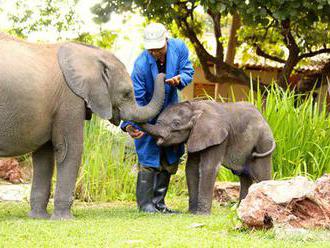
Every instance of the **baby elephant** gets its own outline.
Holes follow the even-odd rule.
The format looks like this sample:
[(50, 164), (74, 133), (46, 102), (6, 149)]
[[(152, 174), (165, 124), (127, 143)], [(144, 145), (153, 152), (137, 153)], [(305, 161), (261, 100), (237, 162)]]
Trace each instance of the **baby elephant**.
[(147, 124), (143, 124), (142, 127), (146, 132), (153, 136), (159, 146), (167, 146), (177, 144), (184, 142), (187, 143), (188, 157), (186, 168), (186, 174), (189, 196), (189, 211), (193, 213), (206, 214), (210, 213), (211, 208), (214, 184), (219, 166), (222, 165), (229, 169), (240, 178), (240, 200), (244, 199), (248, 192), (249, 186), (255, 181), (270, 180), (272, 165), (271, 156), (276, 146), (271, 129), (261, 114), (252, 104), (244, 102), (232, 103), (224, 103), (220, 104), (212, 101), (187, 101), (169, 107), (161, 113), (155, 125)]

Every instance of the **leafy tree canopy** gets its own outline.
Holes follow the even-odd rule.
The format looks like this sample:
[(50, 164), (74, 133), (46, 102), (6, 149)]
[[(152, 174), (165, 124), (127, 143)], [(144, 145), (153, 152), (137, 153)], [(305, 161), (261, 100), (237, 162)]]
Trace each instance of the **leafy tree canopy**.
[(36, 2), (34, 1), (23, 1), (17, 0), (11, 4), (13, 9), (9, 11), (6, 11), (7, 17), (10, 23), (10, 27), (8, 31), (10, 33), (21, 38), (26, 38), (33, 33), (37, 33), (41, 31), (45, 32), (56, 33), (57, 40), (64, 39), (68, 39), (68, 38), (88, 44), (104, 48), (110, 48), (113, 44), (118, 35), (114, 32), (109, 30), (104, 30), (100, 25), (97, 33), (93, 34), (80, 31), (85, 23), (81, 16), (77, 12), (76, 8), (79, 0), (45, 0)]
[[(330, 2), (326, 0), (311, 1), (283, 0), (268, 1), (264, 0), (248, 0), (243, 3), (241, 0), (234, 0), (244, 24), (244, 29), (241, 29), (241, 38), (251, 45), (255, 47), (257, 54), (267, 58), (284, 64), (284, 69), (282, 74), (279, 79), (280, 84), (284, 85), (287, 79), (296, 65), (304, 59), (311, 58), (320, 54), (330, 54), (330, 34), (329, 30), (330, 26)], [(282, 49), (286, 46), (286, 50)]]
[[(322, 53), (330, 53), (329, 46), (329, 34), (330, 2), (326, 0), (307, 1), (293, 0), (234, 0), (230, 1), (204, 0), (197, 1), (181, 0), (160, 0), (156, 1), (134, 0), (121, 0), (113, 1), (103, 0), (99, 4), (95, 5), (91, 11), (98, 16), (94, 19), (99, 23), (108, 21), (112, 12), (120, 12), (131, 11), (140, 13), (149, 19), (161, 22), (168, 25), (176, 24), (182, 34), (190, 40), (194, 47), (207, 79), (214, 82), (222, 82), (230, 79), (248, 86), (250, 82), (249, 77), (241, 70), (225, 62), (224, 48), (226, 39), (223, 34), (222, 19), (230, 14), (238, 13), (241, 19), (240, 37), (241, 43), (247, 43), (255, 48), (257, 54), (266, 58), (283, 63), (283, 70), (279, 78), (279, 84), (285, 88), (287, 80), (295, 67), (302, 59), (309, 58)], [(216, 46), (215, 53), (211, 54), (201, 40), (200, 36), (205, 29), (205, 19), (201, 18), (201, 12), (207, 13), (212, 23)], [(210, 63), (215, 65), (216, 70), (212, 72), (209, 68)]]
[(104, 48), (106, 49), (110, 49), (113, 45), (117, 37), (117, 34), (111, 31), (107, 30), (102, 30), (99, 34), (95, 34), (85, 33), (87, 32), (82, 33), (76, 38), (74, 40), (82, 42), (86, 44), (92, 45), (98, 47)]
[(32, 4), (32, 2), (20, 1), (16, 1), (14, 4), (14, 10), (8, 14), (8, 18), (11, 23), (10, 33), (25, 39), (30, 33), (42, 31), (56, 31), (60, 39), (64, 32), (78, 33), (81, 25), (82, 25), (82, 21), (75, 11), (75, 7), (78, 1), (74, 0), (67, 1), (61, 0), (46, 0)]

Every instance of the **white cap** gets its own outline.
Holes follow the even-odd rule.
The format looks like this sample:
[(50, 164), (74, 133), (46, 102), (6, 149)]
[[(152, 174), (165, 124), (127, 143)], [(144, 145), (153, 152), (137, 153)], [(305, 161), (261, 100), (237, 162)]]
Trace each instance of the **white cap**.
[(167, 31), (164, 25), (163, 25), (159, 23), (152, 23), (148, 25), (147, 25), (144, 31), (144, 48), (147, 49), (159, 49), (165, 46), (167, 35)]

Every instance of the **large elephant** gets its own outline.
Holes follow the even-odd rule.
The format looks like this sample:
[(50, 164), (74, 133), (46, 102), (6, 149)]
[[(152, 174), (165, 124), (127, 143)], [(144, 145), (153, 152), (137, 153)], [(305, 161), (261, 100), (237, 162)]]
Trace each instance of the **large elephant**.
[(72, 218), (71, 208), (75, 183), (80, 164), (83, 147), (83, 129), (86, 110), (86, 106), (102, 118), (118, 125), (121, 120), (132, 120), (138, 122), (144, 122), (156, 116), (162, 107), (164, 99), (164, 75), (159, 75), (155, 84), (155, 90), (149, 105), (141, 107), (135, 103), (134, 94), (130, 77), (123, 64), (111, 53), (94, 47), (73, 43), (51, 44), (35, 44), (22, 41), (0, 32), (0, 157), (15, 156), (32, 152), (33, 164), (33, 180), (30, 199), (31, 209), (29, 216), (36, 218), (49, 218), (46, 209), (50, 194), (51, 182), (55, 161), (57, 165), (57, 175), (54, 204), (53, 219), (65, 219)]
[(236, 103), (225, 103), (221, 104), (210, 101), (189, 101), (170, 106), (161, 113), (155, 125), (147, 124), (142, 125), (143, 129), (155, 138), (158, 145), (162, 146), (166, 146), (187, 142), (188, 158), (186, 168), (186, 174), (189, 196), (189, 211), (196, 213), (209, 214), (211, 209), (213, 189), (218, 169), (221, 164), (240, 177), (240, 200), (246, 196), (249, 187), (253, 181), (271, 180), (271, 170), (272, 166), (271, 155), (276, 145), (270, 127), (257, 109), (251, 104), (242, 102)]

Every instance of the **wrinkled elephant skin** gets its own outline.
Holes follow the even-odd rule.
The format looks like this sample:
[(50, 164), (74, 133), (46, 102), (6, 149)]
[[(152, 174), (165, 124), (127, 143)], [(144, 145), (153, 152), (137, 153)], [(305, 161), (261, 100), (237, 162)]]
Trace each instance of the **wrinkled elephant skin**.
[(275, 148), (275, 143), (271, 129), (258, 110), (251, 104), (242, 102), (236, 103), (225, 103), (221, 104), (211, 101), (189, 101), (170, 106), (161, 113), (155, 125), (147, 124), (142, 125), (145, 131), (154, 137), (158, 145), (165, 146), (177, 144), (184, 142), (187, 143), (188, 157), (186, 168), (186, 173), (189, 196), (189, 210), (194, 213), (206, 214), (210, 213), (214, 185), (219, 166), (222, 165), (229, 169), (240, 178), (240, 200), (246, 196), (249, 188), (253, 181), (271, 180), (271, 170), (272, 166), (271, 157), (272, 153)]
[(51, 44), (35, 44), (22, 41), (0, 32), (0, 157), (10, 157), (32, 152), (33, 164), (33, 180), (30, 199), (31, 211), (29, 215), (33, 218), (49, 218), (46, 208), (50, 197), (51, 180), (55, 163), (57, 167), (57, 176), (55, 194), (53, 219), (67, 219), (72, 218), (71, 207), (75, 185), (83, 148), (83, 129), (86, 109), (85, 105), (102, 118), (109, 120), (116, 124), (121, 120), (130, 120), (138, 122), (145, 122), (157, 115), (163, 105), (164, 93), (164, 75), (159, 75), (155, 85), (155, 93), (149, 105), (141, 107), (135, 103), (132, 83), (124, 65), (111, 53), (95, 47), (73, 43)]

